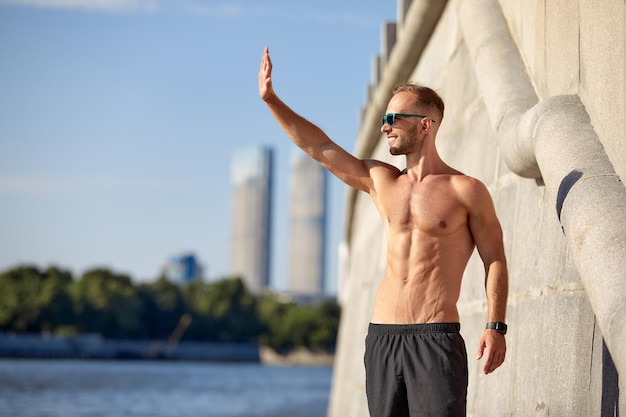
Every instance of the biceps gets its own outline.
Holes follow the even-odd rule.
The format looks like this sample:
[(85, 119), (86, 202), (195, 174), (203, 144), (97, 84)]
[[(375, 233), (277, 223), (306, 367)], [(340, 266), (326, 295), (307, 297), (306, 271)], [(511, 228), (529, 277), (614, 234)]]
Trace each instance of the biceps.
[(368, 192), (372, 189), (372, 181), (369, 170), (363, 160), (358, 159), (343, 149), (337, 146), (324, 147), (314, 154), (314, 158), (324, 166), (329, 171), (343, 182), (352, 187), (363, 191)]
[(480, 256), (484, 263), (486, 268), (494, 262), (500, 261), (504, 261), (503, 235), (500, 224), (494, 212), (492, 213), (483, 213), (479, 215), (470, 215), (470, 229)]

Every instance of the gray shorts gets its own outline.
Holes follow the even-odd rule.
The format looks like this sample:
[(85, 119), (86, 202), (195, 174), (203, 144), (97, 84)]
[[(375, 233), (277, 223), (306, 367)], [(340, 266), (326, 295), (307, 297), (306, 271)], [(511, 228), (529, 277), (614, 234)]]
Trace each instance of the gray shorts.
[(398, 325), (370, 324), (366, 342), (366, 348), (364, 360), (366, 371), (366, 391), (370, 416), (377, 417), (419, 416), (424, 417), (465, 417), (468, 379), (467, 355), (464, 341), (460, 334), (460, 323), (430, 323), (426, 324)]

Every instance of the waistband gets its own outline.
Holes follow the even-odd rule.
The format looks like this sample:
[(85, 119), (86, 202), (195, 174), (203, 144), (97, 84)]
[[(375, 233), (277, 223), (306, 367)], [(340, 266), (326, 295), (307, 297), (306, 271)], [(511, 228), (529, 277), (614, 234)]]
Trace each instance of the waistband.
[(460, 323), (437, 323), (415, 324), (380, 324), (370, 323), (368, 330), (370, 334), (412, 334), (435, 333), (460, 333)]

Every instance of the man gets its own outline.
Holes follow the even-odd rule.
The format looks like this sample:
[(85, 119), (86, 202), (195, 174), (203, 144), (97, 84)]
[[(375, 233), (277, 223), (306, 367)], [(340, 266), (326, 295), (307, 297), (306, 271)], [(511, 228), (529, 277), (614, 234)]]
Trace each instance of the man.
[(382, 161), (356, 158), (334, 143), (321, 129), (299, 116), (277, 97), (273, 89), (271, 60), (265, 47), (259, 74), (259, 93), (278, 123), (293, 142), (345, 183), (370, 195), (384, 222), (387, 240), (387, 267), (377, 293), (367, 336), (365, 357), (367, 398), (371, 416), (466, 416), (467, 358), (464, 341), (459, 333), (459, 317), (456, 305), (460, 292), (462, 275), (473, 250), (477, 248), (485, 267), (488, 305), (488, 325), (480, 338), (477, 359), (484, 358), (484, 374), (490, 374), (503, 363), (505, 356), (505, 316), (508, 282), (501, 228), (488, 190), (482, 183), (450, 167), (442, 161), (435, 146), (435, 138), (443, 117), (444, 106), (440, 97), (430, 88), (409, 84), (396, 89), (383, 117), (381, 131), (387, 138), (391, 154), (406, 156), (406, 169), (402, 171)]

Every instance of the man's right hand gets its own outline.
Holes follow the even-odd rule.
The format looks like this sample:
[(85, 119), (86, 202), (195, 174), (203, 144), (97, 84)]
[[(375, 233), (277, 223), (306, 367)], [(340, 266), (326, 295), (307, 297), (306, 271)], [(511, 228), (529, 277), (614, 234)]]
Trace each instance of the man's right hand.
[(272, 97), (275, 95), (272, 84), (272, 80), (271, 76), (272, 72), (272, 63), (269, 54), (269, 48), (265, 47), (263, 55), (261, 62), (259, 74), (258, 76), (259, 80), (259, 92), (260, 96), (264, 101), (268, 101)]

